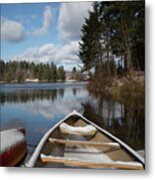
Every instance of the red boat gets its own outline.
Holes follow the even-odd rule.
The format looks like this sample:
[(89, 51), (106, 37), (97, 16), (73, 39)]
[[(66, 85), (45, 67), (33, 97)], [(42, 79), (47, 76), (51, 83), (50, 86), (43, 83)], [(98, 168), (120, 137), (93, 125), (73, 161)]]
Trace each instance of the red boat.
[(25, 133), (24, 129), (8, 129), (10, 130), (5, 130), (0, 132), (1, 141), (0, 152), (0, 166), (17, 166), (22, 160), (25, 157), (27, 150), (26, 142), (25, 137)]

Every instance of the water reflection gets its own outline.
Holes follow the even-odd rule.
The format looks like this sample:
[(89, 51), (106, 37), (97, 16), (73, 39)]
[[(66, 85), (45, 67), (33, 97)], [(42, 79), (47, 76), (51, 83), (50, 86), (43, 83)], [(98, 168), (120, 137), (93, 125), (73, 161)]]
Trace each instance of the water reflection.
[(145, 131), (144, 125), (145, 127), (145, 121), (144, 116), (145, 118), (144, 109), (144, 98), (141, 97), (134, 99), (127, 100), (127, 102), (124, 101), (122, 102), (115, 101), (110, 98), (106, 97), (106, 98), (102, 95), (96, 94), (91, 92), (91, 94), (96, 100), (95, 102), (91, 101), (92, 102), (88, 101), (87, 102), (82, 104), (84, 110), (83, 114), (89, 119), (91, 119), (97, 124), (102, 127), (103, 127), (110, 132), (121, 139), (129, 145), (135, 149), (144, 149), (145, 139)]
[[(5, 129), (12, 128), (22, 127), (26, 129), (26, 137), (28, 144), (35, 145), (39, 142), (40, 139), (47, 130), (55, 124), (66, 115), (75, 109), (82, 113), (82, 107), (81, 102), (85, 103), (87, 99), (88, 95), (85, 84), (82, 85), (77, 83), (72, 85), (71, 84), (64, 88), (59, 86), (59, 88), (53, 87), (48, 89), (42, 88), (42, 84), (40, 84), (40, 90), (38, 86), (35, 90), (35, 88), (28, 88), (24, 85), (19, 88), (13, 87), (17, 85), (15, 85), (11, 88), (6, 90), (1, 91), (1, 97), (0, 101), (1, 107), (1, 129)], [(73, 89), (76, 91), (76, 93), (73, 93)], [(46, 84), (46, 88), (48, 88), (47, 86)]]
[(45, 100), (45, 99), (53, 101), (58, 98), (63, 98), (65, 90), (65, 89), (54, 89), (50, 90), (32, 90), (26, 91), (28, 90), (22, 90), (10, 92), (1, 92), (0, 101), (1, 104), (4, 104), (5, 102), (14, 103), (26, 103), (30, 101), (41, 100)]
[(73, 88), (72, 91), (73, 91), (73, 95), (76, 96), (77, 92), (76, 88)]
[(40, 139), (46, 131), (60, 120), (66, 115), (75, 109), (94, 122), (100, 126), (106, 129), (124, 141), (135, 149), (144, 149), (144, 134), (145, 136), (144, 127), (144, 115), (144, 97), (137, 97), (133, 99), (130, 98), (125, 100), (123, 99), (115, 100), (110, 97), (105, 96), (99, 93), (88, 91), (86, 84), (80, 84), (76, 83), (68, 85), (62, 85), (58, 87), (53, 85), (46, 86), (41, 84), (36, 87), (31, 88), (26, 86), (18, 85), (17, 89), (15, 85), (12, 87), (9, 85), (6, 90), (1, 91), (0, 101), (1, 107), (1, 129), (6, 129), (10, 128), (23, 127), (26, 129), (26, 136), (28, 144), (35, 145), (39, 142)]

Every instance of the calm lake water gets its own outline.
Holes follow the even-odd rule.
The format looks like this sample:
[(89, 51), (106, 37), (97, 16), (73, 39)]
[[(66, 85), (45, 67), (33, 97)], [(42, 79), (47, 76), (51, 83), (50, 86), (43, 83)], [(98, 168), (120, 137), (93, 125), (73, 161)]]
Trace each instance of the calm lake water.
[(1, 121), (1, 130), (12, 128), (23, 127), (26, 131), (26, 138), (28, 146), (36, 146), (43, 135), (48, 129), (54, 125), (59, 121), (66, 115), (74, 110), (74, 109), (81, 113), (95, 123), (102, 127), (106, 129), (121, 139), (133, 148), (137, 150), (144, 149), (145, 124), (144, 113), (144, 102), (140, 97), (134, 101), (129, 98), (127, 102), (121, 103), (117, 101), (112, 101), (111, 99), (88, 91), (86, 82), (81, 82), (79, 83), (55, 83), (47, 84), (49, 83), (41, 84), (10, 84), (0, 85), (1, 91), (0, 91)]

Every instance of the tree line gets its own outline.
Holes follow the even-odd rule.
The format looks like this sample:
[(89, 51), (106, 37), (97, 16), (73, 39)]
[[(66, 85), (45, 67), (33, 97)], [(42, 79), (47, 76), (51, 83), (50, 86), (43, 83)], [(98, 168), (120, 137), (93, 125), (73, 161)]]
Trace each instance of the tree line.
[(80, 46), (79, 56), (82, 61), (84, 65), (83, 71), (93, 68), (95, 69), (95, 74), (106, 75), (112, 75), (116, 74), (127, 73), (132, 70), (139, 71), (144, 71), (145, 67), (145, 31), (145, 27), (144, 23), (145, 17), (145, 1), (126, 1), (108, 2), (105, 1), (101, 2), (97, 2), (93, 3), (93, 11), (89, 11), (89, 17), (85, 19), (85, 23), (83, 25), (81, 30), (82, 32), (81, 40), (79, 44)]
[(66, 75), (66, 73), (63, 66), (58, 67), (52, 62), (50, 65), (49, 63), (45, 64), (42, 63), (36, 64), (34, 62), (20, 61), (13, 61), (5, 62), (4, 60), (0, 60), (0, 81), (9, 82), (7, 83), (15, 81), (19, 83), (23, 82), (27, 79), (37, 79), (40, 81), (55, 82), (59, 80), (61, 81), (65, 81)]

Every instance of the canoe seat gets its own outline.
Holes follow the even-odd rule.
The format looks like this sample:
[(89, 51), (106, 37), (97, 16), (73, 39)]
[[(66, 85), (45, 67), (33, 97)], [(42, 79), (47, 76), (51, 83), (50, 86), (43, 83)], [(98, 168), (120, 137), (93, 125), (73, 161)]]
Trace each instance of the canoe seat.
[(66, 123), (61, 123), (59, 127), (61, 132), (65, 134), (71, 134), (85, 136), (94, 136), (97, 131), (97, 130), (94, 126), (90, 125), (87, 125), (83, 127), (76, 127), (69, 125)]
[(68, 164), (76, 166), (90, 167), (93, 168), (111, 168), (122, 169), (139, 170), (143, 170), (143, 167), (141, 163), (137, 162), (126, 162), (120, 161), (104, 162), (105, 161), (98, 163), (99, 162), (86, 161), (82, 159), (77, 158), (61, 157), (57, 157), (49, 155), (41, 154), (40, 157), (42, 162), (47, 163), (61, 163)]

